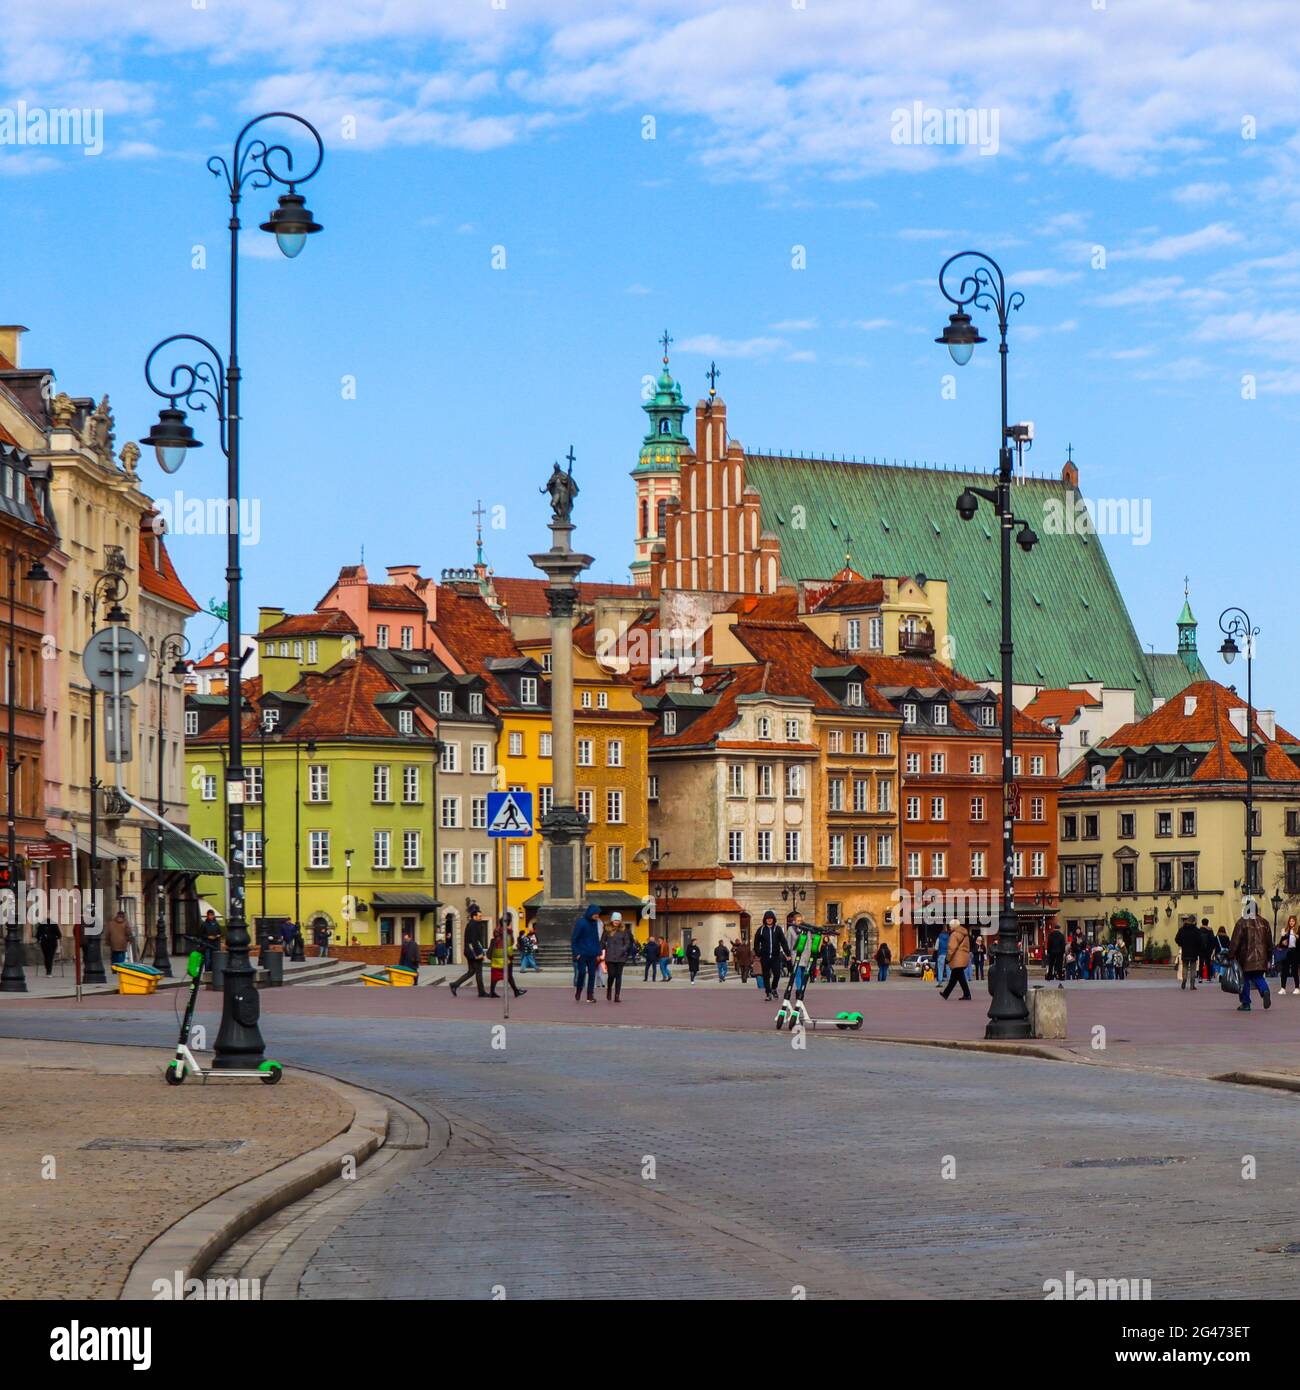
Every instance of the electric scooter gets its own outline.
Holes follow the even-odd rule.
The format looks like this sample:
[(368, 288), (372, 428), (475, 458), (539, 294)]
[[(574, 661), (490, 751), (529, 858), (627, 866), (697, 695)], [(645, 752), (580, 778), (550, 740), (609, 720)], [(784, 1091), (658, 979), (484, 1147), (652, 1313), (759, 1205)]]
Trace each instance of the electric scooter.
[[(283, 1073), (282, 1063), (272, 1060), (263, 1061), (256, 1069), (203, 1069), (189, 1047), (189, 1038), (207, 952), (206, 948), (201, 944), (189, 952), (187, 970), (191, 983), (190, 991), (178, 1037), (175, 1058), (165, 1066), (164, 1076), (168, 1085), (181, 1085), (189, 1074), (205, 1082), (211, 1077), (257, 1078), (267, 1085), (277, 1085)], [(185, 936), (184, 940), (193, 942), (194, 938)]]
[(794, 948), (794, 964), (774, 1024), (779, 1031), (786, 1023), (792, 1032), (797, 1026), (813, 1029), (819, 1024), (843, 1030), (860, 1030), (864, 1022), (863, 1015), (857, 1011), (841, 1011), (830, 1019), (815, 1019), (809, 1013), (804, 998), (811, 976), (812, 963), (820, 952), (823, 933), (803, 927), (797, 936)]

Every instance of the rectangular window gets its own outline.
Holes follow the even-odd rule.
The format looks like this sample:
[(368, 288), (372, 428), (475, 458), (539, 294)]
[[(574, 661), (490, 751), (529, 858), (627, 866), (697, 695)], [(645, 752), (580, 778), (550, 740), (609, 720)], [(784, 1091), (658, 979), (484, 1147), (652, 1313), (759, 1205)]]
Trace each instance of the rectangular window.
[(507, 848), (507, 877), (514, 879), (526, 878), (526, 865), (525, 846), (517, 843), (510, 843)]
[(440, 802), (440, 823), (442, 828), (451, 829), (460, 828), (461, 800), (459, 796), (443, 796)]
[(869, 867), (869, 836), (864, 833), (854, 833), (852, 844), (852, 863), (855, 868)]
[(985, 756), (982, 754), (971, 754), (969, 762), (970, 773), (977, 775), (983, 775), (985, 771)]
[(882, 756), (890, 755), (891, 749), (890, 733), (886, 732), (877, 733), (876, 738), (876, 754)]
[(866, 730), (853, 730), (852, 735), (851, 746), (854, 754), (858, 754), (865, 755), (868, 750), (868, 736)]
[(549, 732), (542, 732), (539, 736), (539, 756), (546, 758), (552, 757), (552, 734)]
[(624, 803), (622, 790), (609, 790), (607, 794), (607, 824), (622, 824), (624, 820)]
[(846, 705), (860, 707), (863, 703), (863, 687), (861, 682), (848, 682), (846, 686)]
[(971, 851), (971, 878), (985, 878), (987, 874), (987, 860), (985, 851)]
[(584, 816), (589, 823), (593, 820), (593, 792), (589, 789), (579, 789), (576, 798), (578, 812)]
[(931, 876), (938, 877), (942, 877), (946, 875), (946, 853), (943, 851), (932, 851), (931, 856), (930, 870)]
[(460, 743), (447, 741), (443, 743), (439, 766), (442, 773), (458, 773), (460, 769)]
[(868, 619), (868, 647), (872, 650), (881, 650), (883, 646), (883, 619), (877, 615)]
[(1094, 862), (1083, 865), (1083, 892), (1091, 894), (1096, 894), (1100, 892), (1100, 866)]
[(590, 708), (592, 703), (591, 692), (586, 690), (580, 691), (580, 708)]
[(828, 810), (835, 812), (842, 811), (844, 807), (844, 793), (845, 785), (843, 777), (829, 778), (827, 783), (828, 797)]
[[(1062, 817), (1062, 840), (1074, 840), (1078, 838), (1077, 829), (1077, 817), (1072, 814), (1067, 814)], [(1121, 827), (1123, 822), (1123, 817), (1121, 817)]]
[(372, 801), (378, 803), (387, 803), (390, 799), (390, 769), (388, 765), (374, 765), (372, 773)]
[(1044, 851), (1033, 851), (1030, 858), (1031, 872), (1031, 877), (1040, 878), (1045, 877), (1046, 867), (1046, 857)]
[(417, 803), (421, 800), (420, 769), (418, 765), (403, 765), (403, 802), (407, 804)]
[(306, 647), (308, 664), (316, 664), (318, 661), (318, 640), (309, 640)]
[(984, 727), (992, 727), (996, 724), (997, 718), (997, 707), (993, 704), (989, 704), (979, 707), (979, 723)]
[(201, 796), (204, 801), (215, 801), (217, 798), (217, 779), (215, 775), (204, 775), (202, 778), (202, 784)]
[(932, 707), (932, 722), (937, 726), (945, 726), (948, 722), (948, 710), (946, 704), (939, 702), (935, 702)]
[(536, 677), (525, 676), (520, 678), (520, 696), (521, 704), (528, 705), (536, 705), (538, 693)]
[(801, 798), (804, 794), (804, 768), (798, 764), (789, 764), (786, 768), (786, 797), (791, 798)]
[(918, 717), (918, 706), (913, 702), (905, 702), (902, 707), (904, 722), (908, 724), (916, 724)]
[(785, 835), (785, 856), (786, 862), (795, 863), (800, 862), (802, 858), (801, 845), (801, 832), (797, 830), (786, 830)]
[(930, 755), (930, 771), (931, 775), (940, 775), (945, 773), (946, 767), (946, 755), (941, 752), (932, 752)]
[(325, 765), (314, 764), (309, 766), (309, 802), (325, 802), (329, 800), (329, 767)]
[(843, 753), (843, 730), (830, 730), (828, 733), (828, 753)]
[(759, 830), (757, 834), (757, 842), (756, 857), (758, 862), (765, 863), (772, 862), (772, 832), (768, 830)]
[(419, 869), (421, 865), (421, 832), (417, 830), (404, 830), (403, 835), (403, 869)]
[(199, 729), (199, 718), (197, 710), (187, 710), (185, 713), (185, 732), (186, 736), (197, 736)]
[(1045, 769), (1045, 761), (1043, 755), (1032, 755), (1030, 761), (1030, 775), (1035, 776), (1043, 776)]
[[(1135, 837), (1135, 814), (1120, 812), (1118, 818), (1118, 838), (1131, 839)], [(1074, 817), (1065, 818), (1072, 824)], [(1069, 838), (1074, 838), (1072, 830)]]
[(624, 876), (623, 869), (623, 848), (619, 846), (609, 846), (607, 850), (607, 881), (613, 882), (622, 881)]
[(378, 648), (383, 649), (387, 649), (389, 645), (389, 628), (385, 625), (379, 625), (376, 630), (376, 640)]
[(907, 752), (905, 762), (905, 770), (908, 775), (919, 775), (921, 771), (921, 755), (917, 752)]
[(674, 735), (677, 731), (677, 715), (675, 710), (665, 710), (663, 713), (663, 731), (664, 735)]
[(847, 619), (846, 624), (846, 649), (853, 651), (860, 649), (861, 631), (860, 619)]
[(1099, 817), (1095, 814), (1085, 814), (1083, 818), (1083, 839), (1097, 839), (1099, 836)]
[(1013, 877), (1019, 878), (1023, 877), (1024, 869), (1024, 859), (1022, 850), (1013, 852)]
[(1197, 861), (1193, 859), (1180, 860), (1180, 881), (1182, 891), (1197, 892)]
[(482, 743), (473, 743), (471, 747), (471, 772), (477, 774), (484, 774), (490, 771), (490, 761), (491, 745)]
[(1156, 816), (1156, 828), (1155, 832), (1158, 837), (1167, 837), (1172, 835), (1172, 813), (1167, 811), (1157, 811)]
[(549, 785), (540, 785), (538, 789), (538, 811), (539, 817), (544, 817), (551, 811), (553, 804), (553, 788)]
[(728, 860), (732, 863), (739, 863), (744, 861), (744, 832), (740, 830), (733, 830), (728, 832)]
[(617, 768), (623, 766), (623, 743), (621, 739), (610, 739), (607, 743), (607, 767)]
[(245, 866), (249, 869), (260, 869), (262, 865), (262, 854), (263, 840), (262, 831), (248, 831), (244, 832), (245, 856)]
[(487, 802), (486, 797), (474, 797), (470, 799), (471, 819), (471, 829), (484, 829), (487, 825)]
[(799, 741), (800, 737), (800, 722), (796, 719), (787, 719), (785, 722), (785, 735), (786, 741), (793, 742)]
[(1136, 864), (1131, 860), (1122, 860), (1119, 865), (1119, 874), (1120, 892), (1129, 894), (1136, 893)]
[(985, 818), (985, 798), (981, 796), (972, 796), (970, 803), (970, 820), (973, 822), (983, 822)]
[[(441, 884), (454, 886), (461, 884), (461, 850), (443, 850), (441, 856)], [(511, 845), (512, 850), (517, 848), (522, 850), (522, 846)]]
[(828, 866), (833, 868), (845, 866), (845, 836), (841, 833), (834, 833), (829, 836), (828, 855)]
[(1045, 821), (1045, 799), (1041, 797), (1032, 797), (1030, 803), (1030, 821), (1040, 823)]
[(1012, 770), (1014, 776), (1020, 776), (1022, 768), (1022, 759), (1018, 754), (1012, 757)]
[(491, 882), (490, 874), (491, 866), (491, 851), (475, 850), (471, 852), (471, 884), (477, 886), (487, 885)]
[(386, 830), (376, 830), (373, 834), (373, 868), (378, 869), (389, 869), (391, 865), (390, 845), (391, 837), (390, 832)]
[(604, 691), (597, 691), (596, 704), (598, 709), (604, 709), (608, 708), (608, 694)]
[(330, 832), (318, 830), (309, 831), (309, 867), (314, 868), (330, 868)]
[(892, 866), (893, 861), (892, 857), (893, 839), (892, 834), (882, 834), (876, 836), (876, 860), (877, 866), (882, 868)]
[(1073, 864), (1061, 865), (1061, 891), (1063, 896), (1075, 896), (1078, 892), (1078, 866)]
[(921, 798), (918, 796), (908, 796), (906, 799), (906, 810), (905, 817), (908, 822), (920, 822), (922, 818), (921, 813)]
[(745, 791), (744, 764), (734, 763), (728, 765), (728, 795), (732, 797), (744, 797)]
[(508, 755), (512, 757), (523, 757), (524, 749), (523, 733), (520, 731), (511, 731), (508, 736)]
[(921, 873), (921, 852), (909, 851), (906, 857), (906, 871), (909, 878), (917, 878)]
[(414, 645), (414, 631), (413, 627), (407, 626), (402, 626), (400, 630), (400, 645), (403, 650), (412, 650)]
[(577, 742), (577, 767), (590, 767), (594, 765), (593, 754), (593, 740), (579, 738)]
[(930, 817), (932, 821), (943, 821), (946, 817), (946, 799), (943, 797), (930, 797)]
[(244, 772), (246, 791), (246, 802), (253, 804), (262, 802), (263, 784), (263, 768), (259, 766), (250, 766), (245, 768)]
[(869, 794), (870, 784), (866, 778), (856, 778), (853, 784), (853, 808), (855, 812), (865, 812), (869, 810)]
[(1196, 836), (1196, 811), (1180, 811), (1180, 836)]
[(659, 779), (658, 775), (653, 774), (648, 777), (648, 801), (659, 801)]
[(448, 690), (438, 691), (438, 711), (440, 715), (451, 715), (454, 711), (454, 695), (452, 691)]
[(216, 854), (218, 849), (218, 840), (215, 838), (205, 838), (202, 841), (203, 846), (211, 852)]
[(769, 798), (773, 796), (773, 767), (769, 764), (760, 764), (757, 770), (757, 793), (759, 797)]
[(402, 734), (412, 734), (414, 731), (414, 714), (413, 710), (407, 709), (398, 710), (397, 722), (398, 732)]

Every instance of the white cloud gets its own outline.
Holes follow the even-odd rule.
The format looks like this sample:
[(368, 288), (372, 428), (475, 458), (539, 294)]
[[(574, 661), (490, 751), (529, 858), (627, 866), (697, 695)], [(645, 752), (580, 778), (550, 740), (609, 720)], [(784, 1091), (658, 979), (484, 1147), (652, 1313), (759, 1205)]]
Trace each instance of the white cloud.
[(854, 321), (854, 326), (863, 331), (873, 331), (893, 326), (893, 321), (886, 318), (873, 318)]
[(1203, 204), (1219, 202), (1230, 194), (1230, 185), (1223, 182), (1195, 182), (1175, 189), (1171, 195), (1174, 200), (1186, 205), (1198, 206)]
[(1242, 241), (1242, 235), (1225, 223), (1215, 222), (1193, 232), (1154, 238), (1148, 242), (1112, 250), (1110, 260), (1172, 261), (1186, 256), (1235, 245)]
[(682, 339), (676, 344), (675, 351), (679, 354), (692, 354), (713, 357), (739, 359), (765, 357), (790, 346), (783, 338), (759, 336), (745, 339), (728, 339), (712, 334), (704, 334)]
[(806, 318), (804, 319), (794, 319), (786, 320), (770, 325), (771, 331), (775, 333), (787, 333), (811, 331), (818, 326), (817, 318)]
[(1081, 273), (1077, 271), (1067, 271), (1052, 268), (1016, 270), (1012, 278), (1016, 289), (1030, 286), (1057, 287), (1077, 281)]

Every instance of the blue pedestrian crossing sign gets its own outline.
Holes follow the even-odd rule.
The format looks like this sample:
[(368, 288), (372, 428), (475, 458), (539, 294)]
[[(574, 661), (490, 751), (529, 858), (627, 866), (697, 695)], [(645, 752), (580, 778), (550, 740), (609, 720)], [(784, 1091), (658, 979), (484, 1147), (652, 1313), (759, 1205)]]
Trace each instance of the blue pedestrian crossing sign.
[(533, 793), (517, 791), (489, 792), (487, 798), (488, 835), (492, 838), (527, 838), (533, 836)]

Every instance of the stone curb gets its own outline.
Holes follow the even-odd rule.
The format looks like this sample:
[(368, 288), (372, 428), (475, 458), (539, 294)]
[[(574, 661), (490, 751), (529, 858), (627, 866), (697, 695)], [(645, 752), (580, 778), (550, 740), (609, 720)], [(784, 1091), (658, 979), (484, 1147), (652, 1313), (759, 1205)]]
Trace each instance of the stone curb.
[(1300, 1093), (1300, 1076), (1277, 1073), (1235, 1071), (1210, 1078), (1215, 1081), (1263, 1087), (1291, 1092)]
[(336, 1091), (355, 1110), (351, 1126), (332, 1140), (218, 1196), (183, 1217), (146, 1247), (130, 1269), (119, 1298), (123, 1300), (153, 1300), (155, 1281), (163, 1280), (172, 1288), (179, 1270), (182, 1280), (201, 1276), (214, 1260), (238, 1238), (277, 1211), (337, 1177), (343, 1161), (350, 1156), (359, 1164), (384, 1144), (389, 1112), (375, 1094), (313, 1071), (314, 1079)]

